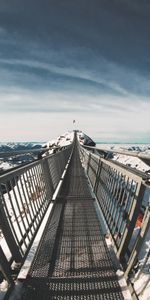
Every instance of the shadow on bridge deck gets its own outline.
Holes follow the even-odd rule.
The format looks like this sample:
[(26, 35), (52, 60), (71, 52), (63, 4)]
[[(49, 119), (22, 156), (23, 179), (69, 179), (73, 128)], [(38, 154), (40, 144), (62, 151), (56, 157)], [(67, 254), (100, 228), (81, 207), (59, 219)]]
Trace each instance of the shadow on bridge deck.
[(82, 168), (77, 148), (75, 147), (69, 167), (58, 197), (55, 201), (53, 212), (50, 216), (48, 221), (38, 248), (27, 277), (22, 287), (20, 295), (17, 299), (25, 300), (72, 299), (87, 299), (92, 300), (100, 299), (111, 300), (124, 299), (121, 291), (113, 264), (102, 233), (96, 212), (94, 202), (87, 179)]

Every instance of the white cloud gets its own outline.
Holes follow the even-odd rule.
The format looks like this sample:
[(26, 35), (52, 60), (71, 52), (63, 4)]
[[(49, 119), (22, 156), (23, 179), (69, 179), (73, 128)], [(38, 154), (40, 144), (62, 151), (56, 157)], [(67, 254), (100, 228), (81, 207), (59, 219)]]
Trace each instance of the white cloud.
[[(38, 78), (36, 77), (36, 70), (47, 71), (51, 74), (55, 74), (63, 76), (70, 78), (89, 81), (94, 84), (95, 83), (103, 86), (104, 90), (111, 89), (113, 93), (118, 93), (123, 96), (127, 96), (134, 95), (133, 93), (123, 86), (122, 78), (124, 82), (132, 80), (134, 85), (134, 79), (138, 87), (139, 83), (144, 86), (143, 90), (149, 87), (149, 80), (147, 80), (138, 74), (138, 75), (134, 72), (130, 70), (130, 71), (101, 57), (99, 62), (100, 66), (98, 71), (97, 69), (93, 70), (87, 66), (70, 65), (69, 67), (65, 66), (61, 67), (55, 64), (50, 63), (46, 63), (39, 60), (13, 59), (10, 60), (6, 59), (0, 59), (0, 64), (5, 64), (9, 67), (10, 71), (6, 71), (4, 67), (0, 71), (1, 76), (8, 76), (8, 80), (9, 78), (13, 81), (13, 78), (16, 79), (22, 75), (25, 79), (27, 78), (31, 78), (31, 80), (36, 78), (38, 85)], [(17, 67), (27, 67), (29, 71), (23, 72), (15, 70), (11, 71), (11, 66)], [(29, 72), (30, 68), (34, 68), (35, 72)], [(101, 68), (101, 66), (105, 66), (105, 71)], [(64, 61), (67, 59), (63, 57)]]
[[(82, 109), (75, 112), (76, 104), (69, 110), (71, 111), (66, 112), (66, 108), (68, 104), (65, 103), (65, 107), (64, 112), (61, 107), (62, 112), (52, 112), (48, 111), (44, 113), (38, 111), (33, 113), (29, 112), (18, 112), (20, 113), (12, 112), (5, 112), (0, 114), (0, 124), (1, 132), (0, 141), (9, 140), (40, 140), (45, 141), (55, 137), (67, 130), (73, 130), (72, 120), (76, 119), (76, 127), (84, 131), (92, 137), (99, 138), (106, 141), (117, 139), (123, 140), (121, 141), (144, 137), (148, 131), (150, 132), (149, 116), (150, 104), (142, 101), (137, 106), (132, 104), (132, 109), (126, 104), (122, 102), (122, 111), (121, 108), (121, 103), (118, 111), (111, 106), (110, 111), (108, 106), (112, 99), (107, 100), (107, 108), (102, 103), (99, 109), (94, 110), (90, 109), (90, 104), (88, 109)], [(55, 99), (54, 107), (56, 108), (57, 104), (58, 104)], [(125, 111), (124, 106), (127, 106)], [(81, 99), (79, 101), (80, 104)]]

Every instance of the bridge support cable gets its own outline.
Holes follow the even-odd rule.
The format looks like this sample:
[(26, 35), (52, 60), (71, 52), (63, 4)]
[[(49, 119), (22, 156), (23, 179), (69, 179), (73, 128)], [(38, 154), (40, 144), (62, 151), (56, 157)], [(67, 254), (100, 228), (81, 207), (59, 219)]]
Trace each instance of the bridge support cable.
[(95, 200), (92, 195), (87, 179), (80, 161), (77, 145), (75, 143), (74, 151), (58, 196), (54, 203), (53, 210), (49, 218), (41, 240), (23, 288), (23, 300), (35, 300), (62, 299), (67, 300), (72, 299), (88, 299), (93, 300), (98, 299), (115, 300), (124, 299), (121, 290), (111, 258), (103, 236), (94, 204)]

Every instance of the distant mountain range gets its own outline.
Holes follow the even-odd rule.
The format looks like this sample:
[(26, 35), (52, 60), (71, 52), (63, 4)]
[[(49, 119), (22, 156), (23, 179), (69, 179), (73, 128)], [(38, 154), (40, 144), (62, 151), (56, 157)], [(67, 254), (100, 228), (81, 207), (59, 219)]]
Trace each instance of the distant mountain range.
[[(37, 150), (43, 148), (48, 150), (48, 154), (50, 154), (54, 153), (56, 148), (62, 148), (65, 146), (69, 145), (73, 141), (74, 133), (72, 130), (71, 132), (67, 132), (59, 136), (55, 139), (51, 140), (45, 144), (41, 143), (29, 142), (14, 142), (0, 143), (0, 153), (3, 153), (0, 158), (0, 173), (2, 173), (7, 170), (14, 167), (31, 162), (38, 158), (38, 157), (37, 153), (22, 153), (20, 156), (20, 153), (14, 156), (10, 155), (9, 158), (6, 154), (9, 152), (25, 151), (30, 150)], [(80, 131), (79, 133), (78, 131), (78, 137), (81, 144), (91, 146), (95, 146), (95, 142), (89, 137), (87, 135)]]
[(9, 169), (31, 162), (33, 162), (36, 158), (37, 160), (37, 153), (33, 153), (35, 152), (29, 154), (27, 153), (20, 154), (15, 156), (4, 157), (4, 154), (5, 153), (12, 153), (17, 151), (21, 151), (36, 150), (41, 149), (42, 145), (42, 143), (26, 142), (23, 143), (19, 142), (17, 143), (13, 142), (10, 142), (6, 143), (0, 143), (0, 153), (3, 153), (3, 156), (1, 157), (0, 158), (0, 174), (3, 174), (3, 172), (8, 170)]
[(11, 143), (13, 142), (9, 142), (7, 143), (0, 143), (0, 152), (5, 152), (18, 151), (32, 149), (40, 149), (42, 147), (42, 143), (37, 143), (37, 144), (33, 142), (18, 142), (14, 143), (16, 142)]

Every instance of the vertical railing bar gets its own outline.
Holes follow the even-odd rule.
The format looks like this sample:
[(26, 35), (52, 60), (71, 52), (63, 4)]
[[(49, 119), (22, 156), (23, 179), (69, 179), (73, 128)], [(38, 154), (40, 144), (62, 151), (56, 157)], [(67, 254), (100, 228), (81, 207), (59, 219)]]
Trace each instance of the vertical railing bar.
[(32, 193), (31, 180), (31, 176), (29, 170), (27, 171), (28, 173), (28, 178), (30, 179), (29, 186), (30, 194), (29, 199), (30, 199), (33, 212), (34, 219), (37, 227), (38, 224), (38, 220), (36, 217), (35, 219), (37, 211), (36, 210), (34, 202), (32, 198)]
[[(23, 222), (26, 229), (26, 233), (29, 225), (30, 228), (30, 224), (27, 216), (26, 209), (25, 210), (23, 199), (21, 194), (20, 189), (18, 185), (18, 182), (16, 182), (16, 186), (20, 197), (20, 199), (24, 213), (26, 222), (27, 222), (28, 226), (25, 225), (25, 222), (23, 217)], [(30, 240), (29, 232), (28, 231), (27, 236), (30, 243), (31, 238)], [(22, 179), (20, 175), (20, 183), (22, 189)], [(23, 188), (22, 191), (23, 193)]]
[[(100, 184), (101, 182), (101, 189), (100, 193), (101, 192), (100, 196), (100, 200), (98, 196), (98, 199), (99, 203), (102, 210), (104, 213), (104, 194), (103, 190), (104, 190), (101, 178), (99, 182)], [(99, 191), (99, 189), (97, 190)]]
[[(34, 203), (32, 200), (32, 195), (31, 180), (31, 176), (28, 168), (27, 172), (27, 176), (28, 184), (29, 191), (28, 189), (29, 198), (32, 208), (33, 216), (35, 217), (36, 212), (35, 208)], [(37, 223), (37, 220), (36, 221)]]
[(41, 165), (37, 166), (34, 168), (34, 169), (36, 184), (36, 185), (40, 187), (39, 196), (39, 207), (41, 207), (42, 205), (41, 211), (41, 215), (43, 215), (43, 205), (44, 201), (42, 188), (41, 186), (40, 171), (39, 169), (41, 168)]
[(116, 188), (118, 179), (118, 173), (116, 170), (115, 176), (115, 180), (113, 181), (113, 185), (111, 197), (110, 198), (111, 200), (108, 213), (107, 219), (109, 224), (110, 224), (111, 220), (111, 214), (114, 204), (114, 200)]
[[(48, 158), (47, 163), (47, 164), (49, 175), (49, 186), (51, 190), (51, 194), (55, 193), (54, 192), (54, 186), (52, 178), (51, 167), (50, 161)], [(47, 182), (46, 180), (45, 184), (46, 186), (46, 182)]]
[[(137, 188), (137, 182), (136, 184), (136, 188), (134, 193), (134, 195), (132, 190), (133, 188), (133, 179), (132, 181), (130, 191), (131, 191), (130, 195), (129, 200), (127, 206), (128, 210), (125, 211), (125, 215), (124, 219), (125, 219), (126, 216), (126, 221), (124, 220), (124, 222), (122, 224), (122, 229), (121, 227), (122, 235), (122, 239), (123, 237), (125, 232), (128, 226), (129, 226), (130, 220), (129, 221), (130, 212), (132, 208), (135, 197), (135, 193)], [(130, 198), (130, 197), (132, 197), (132, 201)]]
[(108, 167), (108, 171), (107, 169), (108, 175), (108, 183), (107, 196), (105, 208), (105, 216), (108, 211), (109, 206), (111, 199), (111, 192), (112, 188), (113, 184), (112, 186), (113, 179), (111, 175), (111, 169), (109, 165)]
[(4, 253), (2, 248), (1, 247), (0, 245), (0, 259), (1, 257), (0, 266), (0, 270), (2, 271), (3, 275), (7, 281), (9, 285), (13, 285), (14, 283), (14, 282), (11, 276), (11, 269)]
[(96, 173), (95, 182), (93, 187), (93, 191), (96, 195), (97, 189), (97, 185), (99, 177), (99, 172), (101, 164), (101, 160), (99, 158), (97, 164), (97, 169)]
[[(50, 161), (49, 159), (47, 160), (48, 168), (49, 172), (51, 181), (50, 180), (50, 184), (52, 188), (52, 192), (53, 194), (55, 189), (54, 188), (53, 173), (53, 163), (52, 158)], [(45, 184), (48, 184), (46, 182), (45, 180)], [(44, 160), (43, 163), (44, 165)], [(44, 169), (44, 166), (43, 167)], [(46, 186), (47, 188), (47, 185)]]
[(144, 187), (141, 183), (142, 182), (138, 182), (136, 187), (135, 192), (132, 203), (132, 206), (129, 212), (128, 218), (128, 222), (123, 233), (123, 235), (121, 243), (119, 247), (119, 255), (122, 257), (124, 257), (127, 250), (127, 245), (129, 245), (130, 239), (131, 239), (135, 224), (140, 207), (141, 203), (140, 202), (143, 197), (143, 193), (145, 188)]
[[(128, 188), (129, 182), (129, 177), (125, 176), (127, 177), (126, 180), (126, 188), (125, 189), (126, 193), (125, 191), (126, 195), (126, 201), (124, 207), (124, 209), (120, 211), (122, 211), (122, 216), (120, 218), (120, 224), (118, 224), (118, 235), (121, 230), (124, 216), (126, 213), (126, 209), (128, 201), (128, 200), (130, 197), (130, 192)], [(120, 240), (119, 236), (118, 237)]]
[(88, 176), (90, 163), (91, 157), (91, 153), (89, 153), (88, 156), (87, 169), (86, 171), (87, 173)]
[(52, 160), (46, 159), (48, 160), (44, 160), (43, 163), (42, 167), (44, 176), (44, 182), (46, 195), (46, 199), (48, 202), (49, 204), (49, 198), (51, 198), (53, 194), (55, 189), (54, 189), (53, 172), (53, 160)]
[[(130, 192), (132, 188), (132, 185), (129, 180), (129, 176), (127, 182), (127, 199), (124, 209), (122, 219), (119, 226), (118, 233), (117, 244), (119, 249), (121, 242), (121, 235), (123, 235), (123, 224), (127, 222), (124, 219), (124, 218), (127, 219), (128, 213), (128, 211), (126, 210), (128, 206), (128, 204), (130, 201)], [(120, 236), (119, 234), (120, 232)]]
[[(20, 234), (21, 238), (23, 241), (26, 247), (27, 247), (25, 240), (25, 237), (24, 239), (23, 234), (21, 226), (19, 221), (18, 220), (16, 209), (15, 209), (13, 201), (10, 202), (15, 216), (15, 220), (17, 224)], [(18, 211), (19, 215), (20, 218), (20, 209), (18, 204), (18, 200), (15, 192), (14, 185), (13, 187), (12, 183), (10, 179), (11, 192), (12, 191), (15, 201)], [(21, 243), (21, 240), (20, 241)], [(23, 252), (23, 249), (22, 250)]]
[[(22, 218), (22, 214), (21, 209), (19, 205), (18, 200), (14, 186), (13, 187), (11, 183), (11, 185), (14, 196), (17, 208), (18, 208), (19, 216), (21, 219), (23, 227), (26, 233), (26, 228), (23, 217)], [(26, 247), (27, 249), (27, 244), (24, 237), (24, 232), (23, 234), (22, 229), (18, 220), (19, 225), (19, 229), (22, 231), (20, 231), (22, 239), (23, 240)], [(18, 190), (18, 185), (15, 177), (16, 190), (17, 188)]]
[(16, 234), (14, 227), (12, 223), (11, 217), (9, 214), (9, 213), (6, 202), (5, 201), (3, 194), (1, 194), (1, 198), (2, 200), (0, 204), (1, 222), (1, 226), (7, 243), (12, 255), (13, 255), (14, 259), (18, 262), (21, 260), (22, 256), (20, 252), (20, 248), (18, 247), (19, 241)]
[[(38, 196), (36, 200), (37, 200), (36, 202), (37, 210), (39, 218), (39, 222), (40, 222), (43, 216), (44, 210), (42, 213), (43, 207), (43, 201), (42, 203), (40, 194), (38, 195), (37, 193), (37, 197)], [(35, 169), (33, 170), (32, 168), (32, 173), (34, 180), (33, 179), (35, 191), (37, 192), (36, 185), (36, 183), (38, 187), (40, 180), (38, 183), (38, 178), (39, 178), (36, 172), (35, 173)]]
[[(24, 205), (22, 197), (19, 186), (18, 187), (18, 183), (16, 180), (16, 188), (17, 188), (20, 200), (24, 213), (26, 221), (29, 227), (28, 219), (24, 208)], [(30, 240), (29, 233), (27, 233), (27, 229), (28, 229), (27, 225), (26, 225), (23, 217), (22, 216), (22, 221), (24, 226), (25, 231), (27, 234), (27, 236), (30, 243)], [(22, 179), (21, 178), (20, 176), (20, 183)], [(22, 213), (20, 214), (22, 215)]]
[(50, 162), (49, 158), (48, 160), (43, 160), (42, 168), (43, 172), (43, 176), (45, 188), (45, 197), (47, 205), (49, 204), (52, 198), (52, 196), (54, 192), (54, 186), (52, 165)]
[[(110, 192), (108, 189), (109, 197), (109, 198), (107, 202), (107, 206), (108, 208), (105, 214), (106, 216), (106, 220), (107, 218), (108, 222), (111, 214), (111, 210), (113, 203), (112, 204), (113, 200), (113, 196), (115, 187), (114, 187), (116, 182), (117, 181), (115, 181), (113, 176), (111, 176), (112, 178), (111, 182), (110, 180), (111, 185)], [(118, 171), (114, 170), (114, 176), (117, 176), (117, 172)]]
[[(6, 183), (6, 187), (7, 195), (8, 195), (12, 210), (14, 214), (17, 225), (18, 225), (18, 221), (16, 213), (14, 208), (13, 201), (12, 201), (10, 193), (8, 189), (7, 185)], [(18, 243), (19, 246), (20, 242), (16, 233), (13, 222), (12, 221), (11, 219), (11, 223), (14, 230), (13, 231), (15, 234), (16, 239)], [(20, 247), (20, 251), (22, 252), (23, 255), (23, 251)], [(9, 210), (8, 213), (9, 215)], [(18, 228), (19, 230), (19, 225)]]
[[(112, 199), (112, 195), (113, 185), (112, 183), (111, 185), (111, 189), (109, 192), (109, 188), (107, 188), (106, 184), (103, 180), (104, 185), (106, 186), (105, 190), (107, 191), (105, 192), (107, 197), (106, 196), (105, 211), (105, 215), (107, 219), (108, 219), (108, 218), (110, 214), (110, 210)], [(105, 169), (106, 175), (108, 171), (108, 175), (109, 173), (108, 170), (110, 169)], [(108, 182), (109, 185), (111, 181), (110, 179), (110, 182)], [(112, 182), (113, 184), (113, 179), (112, 178)], [(108, 176), (106, 177), (110, 178)]]
[[(24, 183), (24, 186), (21, 179), (21, 184), (23, 193), (25, 200), (25, 202), (27, 206), (28, 212), (27, 214), (28, 218), (28, 223), (30, 228), (30, 224), (32, 224), (31, 229), (31, 233), (30, 231), (31, 235), (33, 235), (34, 229), (34, 225), (32, 223), (32, 217), (30, 209), (30, 205), (28, 201), (29, 199), (28, 200), (26, 194), (27, 192), (26, 187), (26, 183), (25, 179), (26, 180), (24, 176), (24, 174), (22, 174), (23, 179)], [(24, 187), (25, 185), (25, 189)], [(26, 189), (26, 193), (25, 191)], [(32, 231), (33, 229), (33, 233)]]
[[(34, 193), (36, 197), (36, 195), (34, 183), (34, 176), (32, 174), (32, 169), (29, 169), (28, 171), (30, 175), (30, 180), (31, 194), (31, 200), (33, 204), (35, 212), (35, 216), (37, 214), (38, 210), (36, 202), (34, 199)], [(39, 213), (38, 215), (37, 221), (39, 224)]]
[[(32, 205), (32, 200), (30, 198), (29, 192), (27, 184), (26, 179), (24, 178), (24, 182), (26, 190), (27, 196), (28, 194), (29, 204), (31, 209), (32, 215), (30, 212), (31, 218), (31, 224), (33, 224), (34, 230), (36, 229), (35, 218), (34, 211)], [(27, 179), (28, 181), (28, 176)], [(22, 175), (24, 176), (24, 174)], [(27, 174), (26, 175), (27, 177)], [(30, 187), (29, 188), (30, 190)], [(37, 220), (36, 221), (37, 223)]]
[[(35, 205), (35, 210), (37, 214), (38, 212), (38, 218), (40, 222), (40, 216), (41, 212), (38, 201), (38, 195), (36, 186), (35, 181), (35, 175), (33, 171), (33, 167), (31, 170), (30, 168), (30, 172), (29, 170), (32, 179), (31, 184), (32, 184), (33, 194), (33, 202)], [(35, 200), (34, 198), (35, 196)]]
[(118, 208), (118, 194), (120, 187), (120, 179), (121, 181), (120, 175), (122, 174), (118, 173), (119, 176), (118, 177), (117, 185), (115, 195), (114, 201), (114, 205), (112, 211), (111, 224), (110, 229), (111, 227), (111, 232), (112, 232), (115, 220), (115, 218)]
[[(115, 232), (118, 232), (118, 227), (119, 219), (121, 216), (122, 207), (124, 202), (124, 200), (125, 190), (123, 185), (125, 180), (125, 174), (123, 177), (123, 182), (122, 182), (120, 191), (119, 196), (118, 211), (116, 215), (115, 216), (115, 223), (113, 227), (112, 233), (115, 234)], [(121, 198), (121, 202), (120, 200)]]
[[(147, 232), (150, 227), (149, 220), (150, 222), (150, 200), (148, 206), (146, 209), (142, 223), (138, 235), (136, 239), (131, 253), (128, 262), (127, 267), (125, 272), (125, 276), (127, 276), (131, 269), (133, 265), (137, 258), (139, 252), (142, 246), (142, 242), (143, 242)], [(146, 257), (142, 267), (138, 275), (135, 279), (136, 281), (139, 277), (141, 272), (144, 267), (144, 266), (148, 260), (148, 259), (150, 255), (150, 248), (149, 250)]]
[(109, 207), (108, 203), (110, 199), (111, 202), (111, 198), (109, 196), (110, 194), (108, 188), (107, 190), (106, 182), (103, 180), (107, 177), (108, 179), (108, 175), (107, 171), (108, 171), (105, 164), (103, 163), (101, 172), (100, 179), (101, 184), (103, 187), (102, 191), (103, 191), (104, 202), (103, 205), (104, 209), (103, 207), (103, 212), (106, 218), (106, 212), (108, 211)]
[[(36, 168), (35, 171), (37, 175), (37, 177), (36, 177), (39, 183), (40, 183), (41, 193), (39, 199), (39, 204), (41, 208), (42, 215), (43, 217), (43, 213), (44, 213), (47, 206), (46, 195), (46, 184), (44, 180), (43, 182), (44, 178), (44, 177), (42, 177), (42, 179), (41, 180), (40, 174), (42, 174), (42, 176), (43, 176), (43, 169), (41, 164), (40, 163), (39, 168)], [(43, 183), (44, 185), (44, 190), (45, 190), (43, 194)], [(44, 195), (45, 193), (45, 197)], [(42, 184), (41, 182), (42, 181)]]
[[(104, 181), (103, 182), (103, 178), (102, 177), (100, 181), (101, 183), (102, 188), (101, 191), (101, 198), (103, 206), (103, 212), (105, 216), (106, 205), (107, 201), (107, 196), (106, 185)], [(103, 175), (103, 171), (102, 169), (101, 175)], [(105, 170), (104, 171), (105, 173)]]

